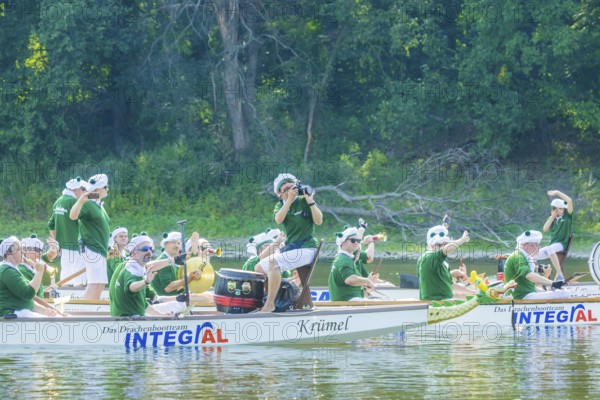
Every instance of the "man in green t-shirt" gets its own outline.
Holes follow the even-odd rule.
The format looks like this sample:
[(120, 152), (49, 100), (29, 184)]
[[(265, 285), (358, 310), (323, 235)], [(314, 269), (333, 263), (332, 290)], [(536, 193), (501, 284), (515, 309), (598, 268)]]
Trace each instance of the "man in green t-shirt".
[(515, 252), (508, 257), (504, 265), (504, 280), (507, 282), (514, 279), (518, 286), (514, 289), (513, 296), (514, 299), (540, 299), (563, 298), (570, 297), (570, 293), (563, 290), (537, 292), (536, 285), (545, 285), (554, 289), (559, 289), (566, 283), (563, 281), (552, 281), (540, 275), (536, 271), (536, 267), (534, 260), (540, 249), (539, 244), (542, 238), (542, 233), (538, 231), (529, 230), (517, 237), (517, 248)]
[(573, 217), (573, 202), (570, 197), (557, 190), (551, 190), (547, 192), (548, 196), (557, 196), (561, 199), (554, 199), (551, 203), (551, 214), (544, 224), (543, 229), (544, 232), (550, 232), (550, 245), (539, 249), (539, 253), (536, 257), (536, 260), (548, 259), (549, 258), (556, 272), (555, 280), (564, 280), (564, 271), (562, 271), (556, 252), (557, 253), (565, 250), (572, 231)]
[(152, 239), (146, 235), (135, 235), (127, 247), (130, 255), (130, 259), (117, 269), (111, 280), (109, 291), (111, 316), (161, 316), (176, 313), (185, 309), (185, 295), (173, 296), (159, 296), (151, 286), (158, 270), (162, 269), (176, 263), (182, 264), (186, 255), (163, 258), (152, 261), (153, 243)]
[(461, 298), (475, 294), (475, 291), (454, 283), (452, 277), (462, 279), (466, 278), (465, 272), (459, 269), (450, 271), (446, 259), (448, 255), (470, 240), (469, 234), (466, 230), (460, 239), (452, 241), (449, 237), (447, 228), (443, 225), (438, 225), (429, 229), (426, 236), (427, 246), (427, 250), (420, 257), (417, 262), (417, 274), (419, 278), (419, 291), (421, 300), (438, 300), (449, 299), (454, 297)]
[(363, 287), (369, 289), (373, 289), (373, 275), (364, 278), (355, 263), (355, 252), (359, 251), (361, 239), (358, 236), (358, 229), (354, 227), (345, 229), (343, 232), (336, 233), (336, 243), (338, 247), (338, 252), (333, 262), (328, 281), (328, 285), (331, 301), (355, 301), (364, 300), (364, 296)]
[(81, 195), (71, 209), (70, 218), (74, 221), (78, 220), (79, 228), (79, 234), (80, 252), (85, 263), (86, 270), (87, 286), (82, 298), (86, 300), (99, 300), (104, 286), (108, 283), (107, 268), (108, 243), (110, 237), (109, 218), (103, 206), (103, 199), (107, 197), (109, 189), (108, 184), (108, 177), (104, 174), (97, 174), (89, 179), (86, 192)]
[[(75, 221), (70, 218), (70, 211), (73, 206), (85, 191), (87, 186), (87, 182), (78, 177), (67, 182), (61, 196), (57, 199), (53, 206), (52, 213), (48, 221), (48, 228), (50, 232), (50, 236), (58, 242), (61, 250), (60, 265), (61, 265), (60, 278), (62, 280), (74, 274), (86, 266), (79, 251), (79, 228), (78, 221)], [(84, 273), (64, 283), (68, 286), (75, 286), (84, 285), (87, 281)]]
[(257, 271), (265, 274), (268, 278), (268, 287), (267, 298), (261, 312), (271, 312), (275, 310), (274, 302), (281, 283), (282, 271), (287, 271), (308, 265), (313, 261), (316, 254), (318, 243), (314, 235), (314, 226), (323, 224), (323, 215), (314, 200), (315, 191), (311, 188), (303, 191), (303, 195), (299, 194), (298, 179), (290, 174), (284, 173), (278, 175), (274, 182), (274, 191), (280, 200), (276, 205), (274, 211), (274, 219), (276, 224), (281, 225), (286, 237), (285, 245), (279, 249), (271, 256), (262, 259), (256, 267)]
[(4, 258), (0, 265), (0, 316), (4, 316), (13, 314), (20, 318), (37, 318), (56, 315), (52, 308), (47, 308), (37, 303), (34, 299), (41, 285), (42, 278), (46, 267), (44, 263), (27, 260), (28, 263), (34, 267), (35, 272), (31, 280), (27, 280), (18, 269), (18, 265), (22, 262), (23, 258), (22, 246), (18, 238), (12, 236), (3, 240), (0, 244), (0, 255)]

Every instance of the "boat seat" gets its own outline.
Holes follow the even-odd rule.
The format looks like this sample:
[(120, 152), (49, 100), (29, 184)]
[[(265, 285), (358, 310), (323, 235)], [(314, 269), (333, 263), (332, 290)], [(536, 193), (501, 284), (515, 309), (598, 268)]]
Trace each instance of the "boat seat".
[(573, 237), (572, 233), (569, 237), (565, 251), (557, 252), (556, 254), (559, 262), (560, 268), (560, 273), (566, 278), (564, 267), (563, 265), (568, 254), (570, 249)]
[(318, 259), (321, 248), (323, 244), (323, 240), (321, 240), (317, 248), (314, 259), (311, 263), (296, 269), (301, 283), (301, 292), (297, 301), (294, 307), (296, 309), (312, 309), (314, 306), (312, 300), (309, 284), (314, 268)]

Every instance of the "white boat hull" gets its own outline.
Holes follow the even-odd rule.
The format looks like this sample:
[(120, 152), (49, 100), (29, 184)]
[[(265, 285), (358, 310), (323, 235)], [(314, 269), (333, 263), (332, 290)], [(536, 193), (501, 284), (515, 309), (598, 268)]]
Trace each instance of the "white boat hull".
[(132, 319), (101, 317), (69, 318), (19, 319), (0, 320), (0, 346), (117, 346), (125, 348), (176, 346), (223, 346), (238, 345), (335, 344), (413, 329), (426, 323), (427, 303), (398, 306), (358, 307), (342, 307), (282, 313), (260, 313), (229, 315), (209, 313), (181, 318), (144, 318)]

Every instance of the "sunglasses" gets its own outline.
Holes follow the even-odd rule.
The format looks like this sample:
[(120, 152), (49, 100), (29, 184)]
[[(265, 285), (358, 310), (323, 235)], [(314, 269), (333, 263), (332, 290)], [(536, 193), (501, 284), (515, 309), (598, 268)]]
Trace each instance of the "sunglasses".
[[(445, 233), (443, 232), (438, 232), (440, 233), (436, 233), (441, 237), (444, 237), (445, 235)], [(436, 234), (435, 232), (433, 232), (430, 234), (431, 235), (429, 236), (433, 238)]]
[(149, 251), (151, 252), (153, 251), (153, 247), (149, 246), (143, 246), (139, 248), (140, 251), (145, 252)]
[(353, 239), (348, 239), (350, 242), (354, 244), (362, 242), (361, 241), (361, 239), (357, 239), (351, 238)]

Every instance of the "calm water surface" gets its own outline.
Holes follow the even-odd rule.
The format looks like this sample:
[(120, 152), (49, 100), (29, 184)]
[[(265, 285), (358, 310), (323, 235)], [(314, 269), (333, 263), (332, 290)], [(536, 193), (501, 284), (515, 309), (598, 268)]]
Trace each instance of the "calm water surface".
[(429, 327), (422, 331), (388, 336), (329, 347), (285, 347), (177, 348), (147, 349), (127, 352), (121, 348), (39, 349), (29, 348), (0, 351), (0, 397), (5, 398), (254, 398), (461, 398), (471, 399), (494, 398), (516, 399), (521, 398), (599, 398), (600, 390), (597, 380), (600, 369), (600, 327), (574, 327), (528, 329), (516, 333), (510, 330), (484, 340), (479, 331), (467, 336), (442, 335), (439, 329)]

